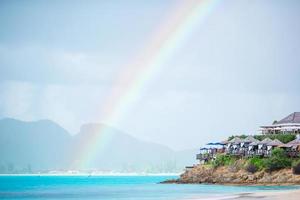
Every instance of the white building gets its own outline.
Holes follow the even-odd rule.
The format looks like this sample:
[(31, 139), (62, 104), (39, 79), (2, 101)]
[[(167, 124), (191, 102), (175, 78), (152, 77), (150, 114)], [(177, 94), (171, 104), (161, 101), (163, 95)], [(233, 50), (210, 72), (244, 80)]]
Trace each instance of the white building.
[(279, 121), (277, 122), (276, 120), (272, 125), (262, 126), (260, 128), (260, 132), (261, 130), (262, 134), (300, 134), (300, 112), (295, 112), (291, 114)]

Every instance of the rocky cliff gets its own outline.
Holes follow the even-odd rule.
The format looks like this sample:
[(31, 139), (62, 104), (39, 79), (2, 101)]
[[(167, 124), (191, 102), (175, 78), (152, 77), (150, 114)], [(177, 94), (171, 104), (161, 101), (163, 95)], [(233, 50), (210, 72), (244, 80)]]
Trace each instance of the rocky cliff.
[(215, 168), (208, 166), (198, 165), (191, 169), (186, 171), (181, 175), (179, 179), (175, 180), (166, 181), (165, 183), (186, 183), (184, 184), (193, 183), (220, 184), (239, 185), (296, 185), (300, 184), (300, 175), (294, 175), (291, 169), (284, 169), (274, 172), (268, 173), (270, 172), (262, 171), (254, 173), (250, 173), (244, 170), (233, 167), (221, 167)]

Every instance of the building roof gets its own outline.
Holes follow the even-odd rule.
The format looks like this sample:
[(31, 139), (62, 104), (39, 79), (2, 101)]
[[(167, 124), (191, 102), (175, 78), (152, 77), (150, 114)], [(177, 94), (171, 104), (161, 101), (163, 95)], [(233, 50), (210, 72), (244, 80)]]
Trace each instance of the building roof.
[(200, 150), (208, 150), (208, 148), (200, 148)]
[(300, 112), (295, 112), (291, 114), (279, 121), (273, 124), (279, 124), (294, 123), (300, 123)]
[(229, 143), (238, 144), (240, 144), (242, 141), (239, 137), (235, 137), (229, 141)]
[(291, 141), (288, 143), (286, 144), (291, 145), (300, 145), (300, 138), (296, 138), (295, 140)]
[(264, 145), (269, 143), (273, 141), (274, 140), (272, 140), (269, 138), (265, 138), (265, 139), (257, 143), (260, 145), (264, 144)]
[(225, 145), (229, 143), (228, 140), (224, 140), (224, 141), (219, 142), (223, 144)]
[(257, 146), (258, 144), (258, 142), (253, 142), (248, 145), (250, 146)]
[(283, 145), (283, 143), (277, 139), (274, 139), (274, 140), (266, 144), (269, 146), (279, 146)]
[(223, 142), (209, 142), (211, 143), (207, 143), (206, 145), (215, 146), (225, 145), (224, 144)]
[(260, 141), (256, 139), (252, 136), (247, 136), (246, 138), (241, 141), (245, 143), (259, 142)]

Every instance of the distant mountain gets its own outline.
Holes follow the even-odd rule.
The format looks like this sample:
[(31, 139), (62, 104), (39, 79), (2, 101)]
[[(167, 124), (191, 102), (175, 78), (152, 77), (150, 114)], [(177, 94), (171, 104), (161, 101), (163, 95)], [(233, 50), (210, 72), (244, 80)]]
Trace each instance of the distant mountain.
[(42, 120), (34, 122), (26, 122), (7, 118), (0, 121), (0, 173), (25, 172), (47, 170), (64, 170), (71, 169), (73, 161), (79, 152), (82, 142), (86, 141), (93, 134), (101, 134), (97, 131), (103, 127), (111, 137), (108, 143), (99, 152), (90, 167), (99, 170), (111, 170), (121, 172), (150, 172), (154, 173), (167, 172), (174, 172), (181, 171), (186, 166), (195, 162), (195, 150), (191, 150), (176, 152), (165, 146), (139, 140), (121, 131), (103, 124), (86, 124), (82, 126), (80, 132), (74, 136), (69, 133), (63, 128), (54, 122), (49, 120)]
[(34, 166), (35, 169), (64, 168), (67, 164), (69, 162), (67, 153), (71, 146), (71, 135), (64, 129), (55, 123), (49, 120), (42, 120), (34, 122), (26, 122), (8, 118), (6, 119), (0, 120), (0, 167), (2, 171), (6, 164), (10, 166), (7, 168), (12, 168), (16, 167), (21, 168), (26, 168), (29, 170)]

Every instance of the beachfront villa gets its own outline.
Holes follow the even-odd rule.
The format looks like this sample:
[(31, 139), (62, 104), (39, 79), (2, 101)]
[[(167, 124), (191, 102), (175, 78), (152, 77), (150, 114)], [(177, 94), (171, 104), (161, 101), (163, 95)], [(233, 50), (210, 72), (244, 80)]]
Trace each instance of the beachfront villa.
[(274, 148), (282, 148), (286, 151), (287, 155), (291, 157), (295, 157), (300, 156), (300, 112), (294, 112), (280, 121), (276, 122), (272, 125), (268, 126), (262, 126), (261, 128), (263, 135), (286, 134), (294, 134), (296, 137), (296, 139), (285, 144), (277, 139), (273, 140), (266, 136), (263, 140), (257, 140), (254, 136), (240, 137), (235, 137), (228, 141), (209, 143), (204, 147), (200, 149), (200, 153), (196, 156), (200, 163), (205, 163), (216, 158), (217, 154), (221, 154), (224, 153), (228, 155), (237, 156), (243, 158), (258, 156), (261, 157), (270, 157)]
[(262, 126), (260, 128), (261, 133), (264, 134), (300, 134), (300, 112), (295, 112), (291, 114), (279, 121), (274, 121), (272, 125), (268, 125)]
[[(201, 148), (199, 154), (197, 154), (197, 159), (203, 164), (210, 160), (214, 160), (218, 154), (224, 153), (229, 155), (241, 157), (241, 158), (258, 156), (261, 157), (267, 157), (271, 156), (272, 150), (277, 147), (282, 148), (286, 151), (288, 156), (292, 157), (296, 157), (300, 156), (300, 138), (299, 136), (294, 140), (285, 144), (277, 139), (273, 140), (269, 138), (265, 138), (265, 139), (261, 141), (256, 139), (252, 136), (249, 136), (244, 139), (237, 137), (235, 137), (229, 141), (221, 143), (213, 143), (215, 144), (208, 143), (207, 146), (213, 145), (210, 147)], [(220, 146), (219, 149), (216, 145)]]

